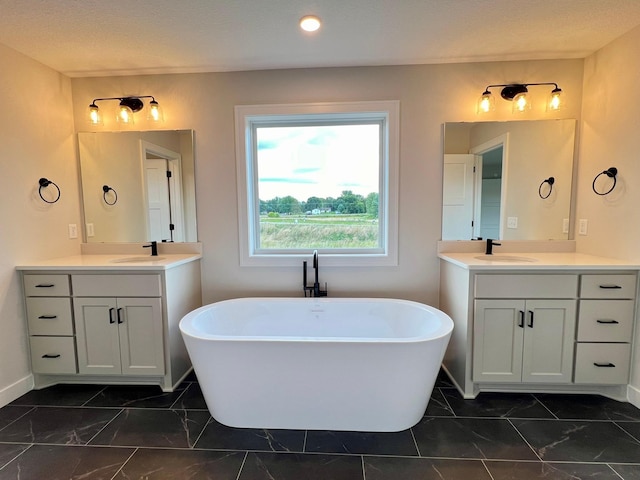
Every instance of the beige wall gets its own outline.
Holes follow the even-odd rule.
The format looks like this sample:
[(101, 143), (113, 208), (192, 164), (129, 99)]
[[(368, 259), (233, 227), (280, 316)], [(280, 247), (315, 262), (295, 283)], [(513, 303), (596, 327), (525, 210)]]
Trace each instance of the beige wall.
[[(76, 79), (72, 80), (76, 129), (87, 130), (86, 109), (93, 98), (130, 94), (153, 95), (164, 106), (165, 128), (177, 129), (190, 128), (195, 129), (198, 224), (199, 240), (203, 242), (203, 296), (205, 302), (240, 296), (260, 295), (301, 296), (301, 268), (239, 267), (235, 148), (234, 143), (234, 105), (253, 104), (385, 100), (399, 100), (401, 104), (399, 230), (399, 267), (353, 268), (321, 267), (321, 281), (327, 281), (331, 296), (390, 296), (422, 301), (435, 305), (438, 297), (438, 265), (436, 249), (441, 227), (442, 125), (448, 121), (476, 121), (475, 103), (487, 84), (515, 81), (555, 81), (566, 91), (570, 107), (560, 114), (566, 118), (579, 118), (582, 86), (582, 60), (516, 62), (450, 65), (320, 69)], [(510, 103), (500, 100), (491, 120), (511, 118)], [(543, 104), (527, 114), (527, 118), (547, 118)], [(104, 129), (116, 129), (113, 122)]]
[[(588, 219), (588, 236), (576, 235), (578, 251), (588, 253), (601, 254), (636, 262), (640, 262), (640, 148), (639, 119), (640, 101), (637, 93), (640, 70), (640, 26), (633, 30), (586, 59), (585, 65), (582, 137), (578, 178), (577, 203), (577, 219)], [(598, 196), (591, 190), (592, 182), (596, 175), (612, 166), (618, 168), (618, 180), (615, 190), (607, 196)], [(636, 325), (635, 355), (631, 384), (636, 390), (637, 400), (640, 401), (640, 329)]]
[[(0, 305), (0, 406), (16, 398), (31, 387), (30, 369), (27, 351), (26, 327), (21, 286), (14, 266), (22, 261), (47, 258), (79, 253), (79, 240), (68, 240), (68, 223), (80, 224), (78, 185), (71, 103), (71, 83), (68, 78), (0, 44), (0, 103), (2, 110), (0, 117), (0, 190), (2, 197), (0, 204)], [(38, 180), (41, 176), (56, 182), (61, 190), (60, 201), (51, 205), (45, 203), (38, 197)]]

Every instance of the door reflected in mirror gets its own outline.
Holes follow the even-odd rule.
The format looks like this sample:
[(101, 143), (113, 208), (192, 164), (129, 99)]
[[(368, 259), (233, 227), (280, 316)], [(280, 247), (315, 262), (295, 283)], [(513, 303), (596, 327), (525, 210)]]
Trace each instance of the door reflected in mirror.
[[(461, 123), (446, 123), (444, 143), (442, 240), (500, 239), (505, 240), (567, 240), (569, 236), (574, 155), (575, 119), (530, 121)], [(544, 199), (540, 194), (540, 184), (550, 177), (555, 177), (553, 188)]]
[[(86, 223), (85, 238), (86, 242), (144, 242), (154, 240), (168, 242), (197, 242), (195, 193), (194, 148), (192, 129), (177, 131), (119, 132), (78, 133), (84, 218)], [(110, 191), (103, 190), (105, 185), (109, 185)]]

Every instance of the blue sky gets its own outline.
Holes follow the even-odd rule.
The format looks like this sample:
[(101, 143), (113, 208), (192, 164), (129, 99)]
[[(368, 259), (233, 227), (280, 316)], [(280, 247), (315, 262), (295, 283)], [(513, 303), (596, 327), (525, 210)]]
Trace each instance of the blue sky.
[(302, 201), (311, 196), (326, 197), (338, 197), (344, 189), (364, 196), (372, 192), (378, 192), (379, 170), (379, 125), (338, 125), (295, 127), (278, 127), (258, 128), (258, 155), (259, 196), (263, 200), (290, 195)]

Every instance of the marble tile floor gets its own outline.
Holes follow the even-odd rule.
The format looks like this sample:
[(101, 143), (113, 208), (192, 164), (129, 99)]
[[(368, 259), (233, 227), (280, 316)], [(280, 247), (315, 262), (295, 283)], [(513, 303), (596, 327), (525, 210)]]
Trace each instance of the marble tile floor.
[(238, 429), (222, 426), (209, 416), (196, 378), (192, 375), (173, 393), (162, 393), (158, 387), (64, 385), (30, 392), (0, 410), (0, 480), (67, 480), (71, 479), (118, 480), (192, 479), (201, 480), (459, 480), (593, 479), (640, 480), (640, 411), (631, 405), (592, 395), (530, 394), (480, 394), (476, 400), (464, 400), (441, 373), (424, 418), (410, 430), (392, 433)]

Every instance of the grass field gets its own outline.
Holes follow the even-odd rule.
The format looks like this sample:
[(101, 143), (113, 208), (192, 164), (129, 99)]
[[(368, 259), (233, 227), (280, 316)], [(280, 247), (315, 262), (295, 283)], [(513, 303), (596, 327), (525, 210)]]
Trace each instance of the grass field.
[(304, 249), (331, 248), (374, 248), (378, 246), (378, 220), (368, 215), (340, 215), (332, 214), (307, 216), (303, 215), (289, 215), (278, 217), (268, 217), (264, 216), (260, 218), (260, 248), (300, 248)]

